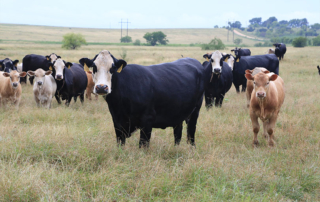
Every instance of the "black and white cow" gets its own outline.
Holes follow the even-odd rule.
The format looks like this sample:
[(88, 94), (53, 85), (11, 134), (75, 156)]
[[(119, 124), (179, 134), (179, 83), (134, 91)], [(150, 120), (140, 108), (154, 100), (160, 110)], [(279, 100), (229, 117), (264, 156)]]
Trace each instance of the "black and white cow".
[(17, 67), (19, 60), (12, 61), (12, 60), (8, 58), (4, 58), (6, 59), (0, 60), (0, 71), (3, 71), (9, 73), (13, 70), (17, 70)]
[(105, 95), (113, 121), (118, 144), (124, 145), (127, 139), (136, 129), (140, 129), (140, 136), (139, 147), (148, 146), (150, 141), (152, 128), (159, 128), (174, 127), (175, 144), (180, 144), (182, 133), (182, 124), (185, 119), (188, 125), (187, 132), (188, 142), (195, 146), (195, 134), (197, 121), (202, 103), (205, 86), (209, 82), (212, 70), (203, 68), (199, 61), (191, 58), (183, 58), (173, 62), (147, 66), (132, 64), (127, 65), (126, 61), (116, 59), (109, 51), (103, 50), (92, 59), (84, 58), (80, 59), (89, 67), (93, 67), (94, 93), (101, 95)]
[(84, 98), (84, 92), (87, 86), (87, 82), (88, 82), (86, 74), (83, 68), (80, 64), (74, 63), (66, 62), (59, 58), (55, 61), (49, 65), (49, 70), (53, 70), (52, 75), (54, 78), (57, 84), (57, 89), (55, 95), (56, 99), (59, 104), (61, 104), (61, 102), (60, 98), (62, 98), (62, 100), (66, 100), (66, 106), (69, 106), (71, 99), (74, 98), (75, 103), (78, 96), (80, 97), (80, 100), (83, 104)]
[(274, 72), (275, 74), (279, 75), (279, 61), (276, 55), (272, 54), (267, 54), (265, 55), (244, 56), (243, 56), (234, 62), (233, 73), (233, 82), (237, 92), (240, 93), (240, 85), (242, 85), (242, 89), (241, 91), (244, 92), (246, 91), (247, 80), (245, 77), (245, 70), (251, 70), (255, 68), (256, 67), (263, 67), (270, 71), (270, 72)]
[(232, 85), (233, 77), (232, 70), (230, 66), (225, 62), (224, 61), (222, 55), (219, 51), (216, 51), (210, 55), (210, 61), (206, 61), (202, 64), (206, 70), (209, 66), (210, 66), (212, 70), (212, 74), (210, 79), (210, 83), (206, 86), (205, 91), (205, 101), (207, 109), (211, 107), (212, 107), (214, 101), (216, 107), (221, 107), (225, 94), (228, 92)]
[(234, 51), (236, 58), (235, 56), (235, 60), (238, 60), (240, 57), (245, 56), (249, 56), (251, 55), (251, 51), (249, 49), (245, 49), (239, 48), (239, 50), (236, 46), (236, 48), (231, 50), (232, 53)]
[(283, 43), (276, 43), (272, 45), (276, 46), (275, 47), (275, 54), (279, 59), (279, 60), (283, 59), (284, 55), (286, 52), (286, 45)]
[[(23, 59), (23, 63), (22, 70), (26, 72), (29, 71), (35, 71), (40, 68), (46, 71), (50, 70), (49, 69), (49, 65), (56, 60), (61, 57), (57, 55), (54, 53), (51, 54), (46, 56), (32, 54), (26, 55)], [(29, 80), (32, 85), (33, 85), (33, 83), (34, 77), (30, 77), (29, 75)], [(24, 80), (22, 81), (26, 82), (26, 80)], [(26, 79), (26, 77), (24, 78)]]

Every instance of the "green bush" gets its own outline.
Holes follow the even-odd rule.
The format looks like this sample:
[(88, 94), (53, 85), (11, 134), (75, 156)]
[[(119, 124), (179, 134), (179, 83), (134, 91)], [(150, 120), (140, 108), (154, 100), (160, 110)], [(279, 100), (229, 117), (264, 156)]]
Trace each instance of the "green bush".
[(81, 45), (86, 44), (86, 41), (82, 35), (83, 34), (68, 33), (64, 35), (63, 34), (62, 47), (63, 48), (67, 49), (71, 49), (73, 50), (81, 47)]
[(136, 39), (134, 43), (132, 44), (136, 46), (140, 46), (141, 44), (140, 40), (138, 39)]
[(150, 33), (148, 32), (142, 37), (146, 39), (147, 43), (153, 46), (157, 45), (157, 43), (159, 43), (163, 45), (165, 45), (169, 42), (166, 38), (166, 36), (163, 32), (159, 31), (158, 32), (154, 32)]
[(267, 41), (263, 42), (265, 43), (260, 43), (262, 42), (254, 44), (255, 47), (269, 47), (273, 45), (273, 44)]
[(238, 38), (234, 40), (234, 44), (239, 45), (242, 41), (242, 39)]
[(305, 47), (307, 44), (307, 38), (303, 37), (298, 37), (294, 39), (293, 38), (292, 45), (295, 47)]
[(125, 36), (121, 38), (120, 41), (122, 43), (128, 43), (132, 42), (132, 38), (129, 36)]
[(313, 45), (314, 46), (320, 46), (320, 36), (318, 36), (312, 39)]
[(222, 39), (217, 38), (213, 38), (215, 39), (211, 40), (211, 42), (207, 44), (202, 44), (201, 46), (202, 50), (221, 50), (225, 49), (225, 46), (221, 40)]

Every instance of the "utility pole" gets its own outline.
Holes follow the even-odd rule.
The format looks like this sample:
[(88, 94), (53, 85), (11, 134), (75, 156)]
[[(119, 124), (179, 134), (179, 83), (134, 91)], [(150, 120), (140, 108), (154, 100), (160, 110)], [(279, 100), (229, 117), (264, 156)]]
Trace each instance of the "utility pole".
[(227, 24), (227, 28), (228, 32), (227, 37), (227, 41), (229, 41), (229, 27), (228, 29), (229, 24), (229, 20), (228, 18)]
[(127, 24), (127, 37), (128, 35), (128, 24), (132, 22), (128, 22), (128, 20), (127, 18), (127, 22), (123, 22), (121, 18), (121, 22), (119, 22), (121, 25), (121, 39), (122, 37), (122, 24), (125, 23)]
[(122, 23), (123, 23), (121, 18), (121, 22), (119, 22), (121, 25), (121, 39), (122, 37)]
[[(233, 43), (234, 41), (234, 27), (232, 31), (233, 31)], [(234, 25), (234, 21), (233, 19), (233, 23)]]

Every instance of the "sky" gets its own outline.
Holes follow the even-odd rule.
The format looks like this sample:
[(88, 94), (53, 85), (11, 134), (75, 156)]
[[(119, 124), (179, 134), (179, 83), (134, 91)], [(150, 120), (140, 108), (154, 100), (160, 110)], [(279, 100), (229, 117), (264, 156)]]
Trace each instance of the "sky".
[[(128, 25), (130, 29), (165, 28), (212, 28), (217, 24), (219, 27), (227, 25), (227, 21), (240, 21), (243, 27), (249, 26), (249, 20), (255, 17), (262, 17), (262, 21), (266, 20), (270, 17), (274, 16), (279, 20), (286, 20), (308, 18), (309, 24), (320, 23), (320, 0), (266, 0), (262, 1), (258, 0), (241, 0), (233, 1), (213, 0), (209, 1), (169, 0), (111, 0), (55, 0), (51, 1), (41, 0), (0, 0), (0, 23), (38, 25), (72, 27), (95, 28), (106, 28), (119, 29), (121, 20), (130, 22)], [(126, 27), (127, 23), (122, 25)]]

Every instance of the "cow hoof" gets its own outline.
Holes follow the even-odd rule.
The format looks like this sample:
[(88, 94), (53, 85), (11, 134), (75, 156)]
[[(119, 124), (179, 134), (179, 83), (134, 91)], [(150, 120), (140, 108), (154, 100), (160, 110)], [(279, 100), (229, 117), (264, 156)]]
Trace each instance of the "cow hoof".
[(269, 147), (274, 147), (275, 145), (274, 141), (273, 140), (269, 141), (269, 145), (268, 143)]
[(258, 140), (254, 140), (253, 143), (253, 147), (255, 147), (259, 146), (259, 144)]

